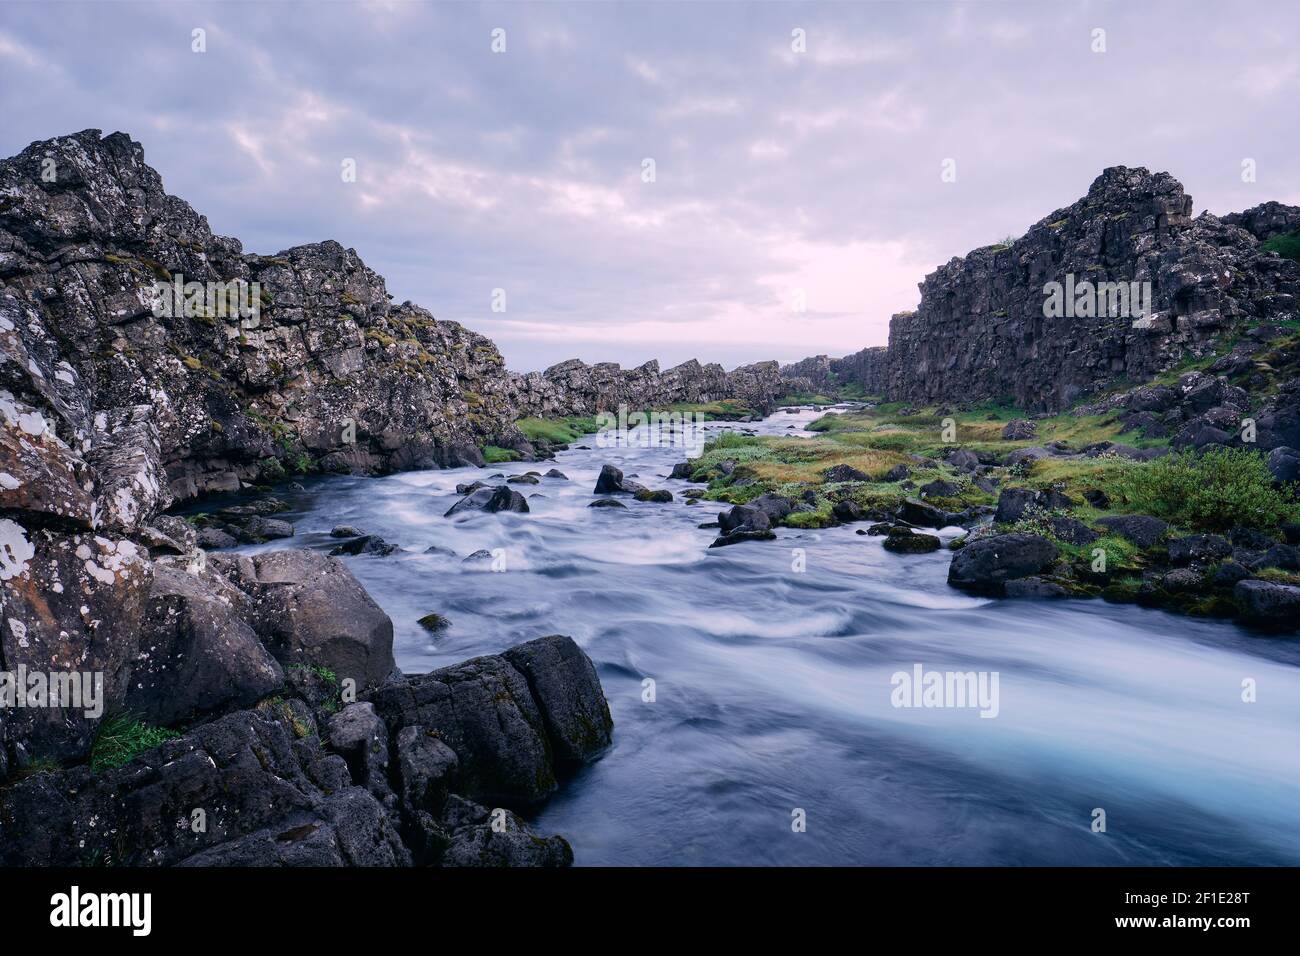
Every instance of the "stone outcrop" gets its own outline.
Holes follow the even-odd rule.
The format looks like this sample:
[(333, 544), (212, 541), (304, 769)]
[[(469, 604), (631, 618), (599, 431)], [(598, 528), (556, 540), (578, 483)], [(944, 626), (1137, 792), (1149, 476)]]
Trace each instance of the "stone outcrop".
[[(268, 255), (247, 254), (236, 239), (214, 235), (203, 215), (164, 191), (161, 176), (144, 162), (142, 147), (124, 134), (87, 131), (36, 143), (0, 165), (0, 334), (8, 361), (0, 364), (0, 404), (14, 423), (37, 414), (52, 426), (41, 441), (66, 445), (50, 478), (66, 509), (89, 509), (125, 527), (173, 501), (312, 469), (366, 473), (483, 462), (478, 448), (490, 443), (528, 453), (528, 444), (513, 424), (521, 417), (574, 415), (733, 398), (763, 410), (786, 390), (774, 361), (729, 371), (692, 361), (661, 372), (656, 361), (631, 370), (571, 361), (539, 373), (511, 374), (492, 341), (409, 302), (394, 303), (383, 279), (352, 250), (327, 240)], [(36, 465), (14, 449), (16, 492), (29, 495)], [(88, 460), (99, 484), (88, 492), (77, 478)]]
[[(1212, 355), (1224, 339), (1234, 339), (1255, 325), (1300, 318), (1300, 265), (1261, 248), (1261, 240), (1300, 228), (1300, 209), (1271, 202), (1221, 219), (1208, 213), (1192, 218), (1192, 201), (1174, 177), (1140, 168), (1112, 167), (1103, 172), (1080, 201), (1047, 215), (1014, 242), (983, 247), (941, 266), (921, 283), (918, 309), (892, 317), (888, 350), (869, 349), (843, 359), (812, 358), (785, 368), (784, 374), (818, 378), (825, 385), (858, 383), (866, 393), (918, 404), (997, 399), (1037, 412), (1055, 412), (1117, 380), (1146, 381), (1188, 359)], [(1072, 303), (1078, 305), (1080, 291), (1105, 283), (1150, 284), (1150, 309), (1142, 318), (1131, 300), (1128, 313), (1113, 314), (1110, 294), (1095, 296), (1095, 309), (1083, 306), (1052, 317), (1045, 313), (1046, 286), (1053, 281), (1076, 290)]]
[(692, 360), (662, 371), (654, 359), (634, 369), (622, 369), (616, 362), (590, 365), (575, 359), (552, 366), (542, 372), (516, 376), (512, 398), (522, 416), (553, 417), (590, 415), (603, 411), (616, 412), (621, 404), (634, 411), (662, 408), (679, 403), (704, 403), (735, 398), (757, 412), (765, 414), (772, 411), (774, 400), (788, 394), (793, 384), (784, 380), (776, 362), (770, 361), (741, 366), (728, 373), (720, 365)]
[(202, 724), (117, 768), (33, 772), (0, 789), (0, 865), (385, 866), (419, 864), (454, 866), (550, 866), (571, 864), (573, 852), (561, 836), (541, 837), (505, 807), (531, 805), (554, 791), (557, 767), (593, 761), (611, 743), (612, 721), (593, 665), (571, 639), (554, 635), (420, 677), (403, 678), (332, 715), (300, 697), (273, 698)]

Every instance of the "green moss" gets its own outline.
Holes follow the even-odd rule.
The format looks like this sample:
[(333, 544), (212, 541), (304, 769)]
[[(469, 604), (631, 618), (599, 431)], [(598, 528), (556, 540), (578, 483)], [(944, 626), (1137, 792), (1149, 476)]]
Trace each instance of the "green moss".
[(443, 630), (450, 626), (450, 621), (442, 615), (431, 612), (418, 619), (417, 623), (425, 629), (431, 632), (435, 632)]
[(513, 450), (503, 448), (493, 445), (485, 445), (482, 449), (485, 462), (492, 464), (515, 461), (520, 459), (519, 453)]
[(1261, 247), (1264, 250), (1276, 252), (1285, 258), (1300, 262), (1300, 229), (1285, 235), (1275, 235), (1264, 242)]
[(544, 441), (550, 444), (568, 444), (585, 435), (595, 433), (599, 426), (597, 419), (591, 416), (575, 416), (556, 419), (547, 419), (532, 417), (522, 419), (515, 424), (528, 440), (533, 442)]

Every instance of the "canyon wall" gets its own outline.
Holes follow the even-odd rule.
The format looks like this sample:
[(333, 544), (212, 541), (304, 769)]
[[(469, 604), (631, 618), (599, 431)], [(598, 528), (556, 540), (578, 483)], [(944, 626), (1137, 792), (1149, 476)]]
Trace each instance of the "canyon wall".
[[(394, 303), (382, 278), (353, 251), (331, 241), (298, 246), (272, 256), (246, 254), (237, 240), (213, 234), (204, 216), (164, 190), (160, 175), (145, 163), (142, 147), (124, 134), (89, 131), (36, 143), (0, 165), (0, 342), (5, 351), (0, 387), (40, 418), (76, 458), (134, 456), (144, 469), (135, 510), (311, 469), (367, 473), (478, 462), (480, 446), (491, 443), (528, 451), (514, 421), (526, 415), (588, 414), (624, 403), (637, 408), (735, 397), (764, 407), (786, 390), (775, 361), (734, 370), (691, 362), (663, 372), (652, 362), (633, 370), (571, 361), (529, 376), (510, 373), (492, 341), (409, 302)], [(157, 282), (217, 286), (197, 315), (178, 307), (156, 309)]]
[[(870, 349), (829, 363), (840, 383), (858, 382), (868, 393), (917, 404), (1001, 399), (1033, 411), (1055, 411), (1114, 382), (1142, 382), (1185, 361), (1214, 353), (1225, 341), (1258, 324), (1299, 318), (1300, 265), (1260, 248), (1262, 240), (1300, 225), (1300, 209), (1273, 203), (1220, 219), (1208, 213), (1192, 218), (1192, 200), (1170, 174), (1116, 166), (1103, 171), (1080, 201), (1047, 215), (1012, 244), (983, 247), (941, 266), (921, 283), (918, 309), (891, 318), (888, 352)], [(1117, 315), (1103, 295), (1094, 309), (1069, 306), (1058, 315), (1045, 315), (1045, 285), (1054, 282), (1082, 291), (1106, 283), (1136, 283), (1151, 296), (1149, 312), (1136, 326), (1134, 307)], [(795, 363), (786, 373), (798, 374), (804, 363)]]

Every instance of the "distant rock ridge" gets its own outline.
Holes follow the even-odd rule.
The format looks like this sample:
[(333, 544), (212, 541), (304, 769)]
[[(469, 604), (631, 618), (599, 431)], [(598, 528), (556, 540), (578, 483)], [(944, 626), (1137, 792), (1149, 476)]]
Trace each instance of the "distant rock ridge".
[[(891, 317), (888, 349), (868, 349), (842, 359), (811, 358), (785, 367), (782, 374), (805, 377), (819, 370), (825, 383), (857, 383), (868, 393), (918, 404), (1004, 398), (1033, 411), (1057, 411), (1113, 382), (1143, 382), (1187, 360), (1212, 354), (1225, 339), (1258, 324), (1300, 318), (1300, 265), (1259, 247), (1266, 238), (1300, 228), (1300, 209), (1272, 202), (1221, 218), (1208, 213), (1192, 218), (1192, 200), (1173, 176), (1140, 168), (1114, 167), (1104, 170), (1082, 199), (1043, 218), (1012, 244), (983, 247), (939, 267), (921, 283), (918, 309)], [(1044, 315), (1045, 284), (1071, 283), (1149, 283), (1152, 307), (1143, 327), (1133, 327), (1135, 315)]]
[[(625, 371), (608, 364), (563, 363), (539, 375), (511, 373), (491, 340), (409, 302), (393, 303), (383, 279), (351, 251), (333, 240), (298, 246), (272, 256), (246, 254), (237, 240), (213, 234), (205, 217), (164, 190), (160, 175), (145, 163), (142, 146), (125, 134), (88, 131), (36, 143), (0, 165), (0, 329), (7, 358), (0, 387), (40, 414), (74, 457), (133, 458), (148, 496), (158, 504), (270, 480), (312, 464), (327, 470), (369, 473), (474, 462), (482, 445), (527, 446), (514, 424), (522, 416), (584, 414), (625, 403), (635, 406), (736, 397), (763, 407), (785, 389), (775, 361), (724, 372), (720, 367), (689, 362), (661, 373), (656, 362)], [(173, 283), (179, 281), (217, 287), (199, 315), (155, 314), (156, 283)], [(112, 424), (135, 416), (136, 426), (128, 437)]]

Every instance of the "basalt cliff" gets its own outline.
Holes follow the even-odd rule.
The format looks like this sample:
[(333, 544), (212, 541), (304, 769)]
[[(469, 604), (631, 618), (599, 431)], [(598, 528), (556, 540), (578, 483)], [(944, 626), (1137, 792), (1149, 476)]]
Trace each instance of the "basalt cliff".
[[(522, 416), (590, 415), (597, 411), (740, 398), (762, 409), (786, 389), (775, 361), (732, 370), (691, 361), (663, 372), (655, 361), (633, 369), (570, 360), (540, 373), (511, 374), (491, 340), (409, 302), (395, 303), (381, 276), (336, 241), (313, 243), (270, 255), (246, 254), (237, 240), (215, 235), (202, 215), (164, 191), (161, 177), (144, 160), (142, 147), (124, 134), (89, 131), (36, 143), (0, 165), (0, 317), (8, 358), (4, 383), (19, 415), (40, 415), (48, 440), (61, 440), (73, 457), (130, 462), (131, 503), (123, 490), (83, 489), (66, 506), (85, 511), (95, 503), (147, 514), (161, 503), (275, 478), (305, 468), (366, 473), (481, 462), (478, 449), (489, 442), (529, 455), (531, 449), (513, 424)], [(184, 312), (179, 294), (159, 310), (159, 289), (203, 289), (202, 306)]]
[[(1172, 175), (1116, 166), (1103, 172), (1080, 200), (1041, 219), (1016, 241), (979, 248), (936, 269), (921, 282), (918, 309), (891, 318), (888, 347), (869, 348), (837, 360), (822, 355), (783, 367), (786, 376), (809, 379), (822, 388), (856, 384), (864, 393), (915, 404), (1001, 400), (1033, 412), (1056, 412), (1089, 395), (1119, 383), (1147, 381), (1186, 362), (1213, 354), (1257, 326), (1300, 320), (1300, 265), (1262, 247), (1265, 240), (1300, 229), (1300, 209), (1273, 202), (1220, 218), (1208, 213), (1192, 217), (1192, 200)], [(1050, 282), (1077, 290), (1080, 297), (1055, 316), (1044, 306)], [(1124, 307), (1108, 293), (1113, 283), (1150, 294), (1138, 315), (1136, 297)]]

